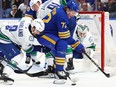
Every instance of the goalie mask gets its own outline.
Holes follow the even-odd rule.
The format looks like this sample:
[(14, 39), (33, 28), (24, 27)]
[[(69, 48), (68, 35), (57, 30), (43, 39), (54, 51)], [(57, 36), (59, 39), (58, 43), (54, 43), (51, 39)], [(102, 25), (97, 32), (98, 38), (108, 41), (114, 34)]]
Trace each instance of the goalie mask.
[(86, 37), (87, 33), (89, 30), (88, 26), (87, 26), (83, 24), (79, 24), (78, 26), (77, 24), (76, 30), (77, 28), (76, 32), (77, 30), (77, 35), (80, 39), (84, 39)]
[(44, 22), (40, 19), (36, 19), (32, 21), (31, 26), (32, 27), (36, 28), (35, 29), (36, 32), (38, 30), (40, 32), (42, 32), (43, 31), (45, 27)]

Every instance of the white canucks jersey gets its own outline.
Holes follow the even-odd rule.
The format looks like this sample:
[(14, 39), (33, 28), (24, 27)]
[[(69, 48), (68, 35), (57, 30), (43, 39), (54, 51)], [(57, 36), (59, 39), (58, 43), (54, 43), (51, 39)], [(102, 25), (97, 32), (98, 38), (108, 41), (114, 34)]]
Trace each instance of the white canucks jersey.
[(17, 36), (17, 32), (14, 32), (18, 29), (18, 25), (14, 25), (8, 24), (9, 25), (4, 25), (0, 30), (0, 43), (7, 43), (5, 44), (13, 42), (17, 44), (21, 44), (17, 41), (16, 37), (17, 38), (16, 34)]
[(37, 18), (41, 18), (42, 19), (54, 9), (54, 8), (59, 6), (60, 4), (60, 0), (47, 0), (47, 1), (40, 5), (39, 9), (37, 13)]
[(89, 47), (93, 45), (95, 43), (91, 33), (89, 32), (87, 32), (86, 37), (82, 39), (77, 36), (76, 31), (73, 36), (73, 37), (75, 40), (79, 40), (84, 46), (85, 47)]
[(29, 28), (30, 23), (31, 25), (32, 19), (28, 17), (25, 17), (20, 20), (19, 29), (19, 37), (17, 37), (18, 39), (19, 42), (20, 40), (21, 45), (24, 50), (26, 50), (30, 48), (34, 42), (34, 38), (32, 34), (30, 33)]
[(7, 25), (1, 28), (0, 31), (1, 31), (0, 34), (0, 43), (8, 43), (12, 42), (18, 44), (16, 45), (21, 45), (21, 46), (24, 50), (28, 50), (32, 45), (34, 41), (34, 38), (31, 34), (28, 28), (28, 27), (31, 22), (31, 19), (30, 21), (28, 17), (27, 19), (22, 19), (19, 23), (19, 25), (12, 25), (14, 24), (10, 25), (12, 24), (8, 25)]

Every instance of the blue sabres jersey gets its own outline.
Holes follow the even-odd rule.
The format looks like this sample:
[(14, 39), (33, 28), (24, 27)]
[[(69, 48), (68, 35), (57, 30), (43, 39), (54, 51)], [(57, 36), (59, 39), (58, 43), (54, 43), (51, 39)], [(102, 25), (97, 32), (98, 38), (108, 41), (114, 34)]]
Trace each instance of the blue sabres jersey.
[(72, 38), (76, 25), (76, 17), (73, 17), (69, 19), (69, 28), (71, 35)]
[(30, 7), (29, 2), (25, 13), (25, 17), (31, 17), (32, 19), (36, 19), (37, 18), (36, 13), (36, 11), (33, 11)]
[(69, 24), (69, 20), (67, 15), (65, 11), (64, 10), (63, 6), (61, 6), (57, 8), (53, 8), (55, 9), (49, 14), (45, 17), (44, 16), (43, 20), (45, 24), (45, 28), (44, 33), (50, 33), (54, 35), (58, 36), (62, 39), (65, 39), (70, 37)]
[[(77, 18), (73, 17), (69, 19), (68, 18), (67, 14), (66, 13), (63, 8), (63, 6), (59, 6), (61, 7), (56, 8), (49, 14), (45, 17), (44, 16), (43, 20), (45, 24), (45, 31), (43, 32), (47, 32), (48, 34), (48, 32), (58, 36), (61, 38), (66, 38), (71, 36), (69, 35), (73, 36), (73, 34), (76, 24), (76, 19)], [(70, 35), (69, 33), (70, 30)]]

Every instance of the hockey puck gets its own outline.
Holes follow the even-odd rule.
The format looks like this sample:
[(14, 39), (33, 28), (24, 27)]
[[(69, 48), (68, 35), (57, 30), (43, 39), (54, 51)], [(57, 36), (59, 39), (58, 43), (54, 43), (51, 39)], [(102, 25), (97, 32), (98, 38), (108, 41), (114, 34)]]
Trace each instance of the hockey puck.
[(74, 86), (77, 84), (75, 83), (73, 83), (70, 85)]

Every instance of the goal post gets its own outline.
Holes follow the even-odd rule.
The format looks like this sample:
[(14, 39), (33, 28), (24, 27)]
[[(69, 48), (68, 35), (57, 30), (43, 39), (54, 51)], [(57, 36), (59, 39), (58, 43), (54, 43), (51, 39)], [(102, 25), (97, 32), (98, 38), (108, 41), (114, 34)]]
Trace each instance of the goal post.
[(112, 72), (116, 73), (116, 47), (114, 43), (111, 30), (110, 25), (109, 14), (108, 12), (100, 11), (95, 11), (91, 12), (79, 12), (80, 18), (77, 22), (77, 24), (84, 24), (88, 26), (89, 27), (89, 31), (90, 31), (92, 35), (95, 40), (96, 46), (94, 58), (98, 60), (98, 63), (100, 67), (101, 67), (104, 72), (105, 69), (106, 73), (108, 70), (108, 72)]
[[(94, 17), (95, 15), (99, 15), (100, 19), (99, 17), (97, 20), (102, 22), (98, 22), (102, 24), (100, 24), (101, 26), (98, 26), (98, 23), (96, 23), (97, 28), (99, 28), (100, 27), (101, 31), (100, 30), (101, 36), (101, 67), (103, 71), (104, 69), (104, 67), (105, 63), (104, 65), (105, 57), (105, 50), (104, 52), (105, 48), (105, 42), (104, 44), (105, 40), (105, 25), (104, 27), (105, 23), (105, 15), (103, 11), (95, 11), (91, 12), (79, 12), (80, 17), (84, 18), (86, 21), (86, 18), (91, 18), (92, 14), (93, 16)], [(87, 17), (88, 14), (90, 17)], [(93, 21), (94, 19), (93, 17)], [(83, 21), (84, 21), (84, 20), (83, 19)], [(77, 24), (78, 24), (78, 23), (77, 22)]]

